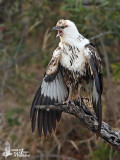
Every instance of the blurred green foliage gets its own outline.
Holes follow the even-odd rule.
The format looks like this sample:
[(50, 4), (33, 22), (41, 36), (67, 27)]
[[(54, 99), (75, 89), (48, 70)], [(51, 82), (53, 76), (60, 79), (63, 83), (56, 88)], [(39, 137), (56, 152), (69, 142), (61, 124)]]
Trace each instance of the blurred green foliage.
[(106, 0), (102, 1), (98, 6), (95, 0), (89, 8), (89, 6), (83, 7), (82, 1), (80, 0), (75, 1), (73, 0), (65, 0), (66, 2), (66, 6), (65, 4), (62, 8), (70, 12), (70, 17), (78, 26), (80, 31), (86, 35), (96, 35), (96, 33), (108, 31), (110, 31), (118, 36), (120, 35), (119, 28), (120, 30), (120, 14), (119, 10), (120, 6), (120, 2), (119, 0), (113, 1), (115, 0)]
[[(92, 5), (83, 7), (82, 1), (80, 0), (75, 0), (77, 1), (71, 0), (64, 0), (66, 1), (66, 5), (63, 6), (62, 9), (65, 10), (69, 11), (70, 15), (70, 19), (74, 21), (77, 25), (79, 29), (79, 31), (87, 37), (90, 38), (97, 35), (101, 33), (106, 33), (105, 36), (106, 47), (107, 45), (111, 48), (114, 44), (115, 37), (119, 38), (120, 34), (119, 29), (120, 31), (120, 14), (119, 10), (120, 6), (120, 2), (119, 0), (113, 1), (115, 0), (105, 0), (103, 1), (98, 5), (96, 0), (93, 1)], [(113, 53), (114, 52), (110, 53), (113, 54)], [(95, 39), (98, 40), (100, 39)]]
[(11, 138), (12, 142), (16, 141), (18, 137), (16, 137), (18, 136), (14, 134), (10, 136), (12, 137)]
[(16, 125), (20, 125), (20, 123), (19, 119), (20, 115), (24, 112), (24, 109), (22, 108), (14, 108), (10, 110), (6, 113), (5, 117), (7, 120), (10, 126)]
[(111, 64), (112, 70), (113, 68), (113, 75), (116, 81), (120, 82), (120, 62), (113, 64)]
[(110, 147), (106, 144), (100, 144), (98, 148), (94, 151), (91, 153), (91, 156), (92, 160), (103, 160), (118, 159), (119, 158), (119, 154), (117, 152), (113, 152), (111, 148), (110, 150)]

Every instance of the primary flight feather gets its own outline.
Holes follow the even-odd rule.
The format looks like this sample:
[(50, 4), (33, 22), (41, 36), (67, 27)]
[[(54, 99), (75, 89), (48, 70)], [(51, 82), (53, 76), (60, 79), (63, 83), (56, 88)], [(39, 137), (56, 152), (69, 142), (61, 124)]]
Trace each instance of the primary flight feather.
[(39, 109), (37, 112), (36, 105), (51, 105), (57, 103), (65, 103), (69, 104), (71, 100), (73, 89), (77, 91), (77, 100), (82, 101), (82, 97), (84, 99), (81, 94), (84, 93), (91, 101), (95, 112), (98, 119), (98, 128), (97, 135), (100, 135), (102, 116), (101, 98), (103, 85), (102, 74), (102, 69), (101, 60), (94, 46), (90, 42), (89, 40), (84, 37), (79, 33), (77, 28), (73, 22), (69, 20), (62, 20), (64, 19), (58, 21), (56, 25), (53, 29), (59, 31), (56, 37), (60, 37), (60, 42), (58, 46), (53, 53), (52, 58), (47, 68), (44, 76), (43, 81), (34, 98), (31, 108), (30, 115), (32, 122), (32, 132), (35, 128), (37, 113), (38, 115), (37, 121), (38, 127), (38, 132), (40, 137), (43, 130), (45, 137), (48, 131), (51, 136), (52, 130), (56, 130), (56, 121), (60, 122), (59, 121), (61, 117), (61, 112), (59, 111), (50, 110), (48, 111)]

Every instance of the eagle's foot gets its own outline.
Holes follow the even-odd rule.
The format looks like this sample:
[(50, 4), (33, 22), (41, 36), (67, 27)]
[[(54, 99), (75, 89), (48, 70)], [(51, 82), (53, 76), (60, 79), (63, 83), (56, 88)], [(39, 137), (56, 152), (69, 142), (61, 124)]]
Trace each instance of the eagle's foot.
[(77, 94), (76, 99), (77, 100), (79, 101), (80, 105), (81, 106), (85, 99), (86, 100), (89, 102), (89, 98), (83, 97), (79, 95), (81, 94)]
[(64, 102), (63, 103), (63, 104), (67, 104), (68, 107), (69, 103), (73, 100), (70, 98), (69, 98)]
[(87, 101), (88, 104), (89, 102), (89, 98), (85, 97), (82, 97), (82, 99)]
[(81, 107), (83, 101), (82, 96), (81, 98), (80, 94), (77, 94), (76, 96), (76, 100), (79, 101)]

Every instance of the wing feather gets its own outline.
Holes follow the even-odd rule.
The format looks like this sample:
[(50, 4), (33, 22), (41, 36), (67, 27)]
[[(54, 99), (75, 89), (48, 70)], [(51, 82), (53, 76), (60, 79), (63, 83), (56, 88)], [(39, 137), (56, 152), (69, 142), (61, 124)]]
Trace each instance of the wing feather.
[(89, 44), (85, 46), (84, 52), (88, 62), (90, 68), (91, 74), (93, 77), (93, 90), (92, 95), (93, 107), (95, 112), (98, 119), (98, 124), (99, 122), (98, 127), (97, 136), (99, 136), (101, 130), (102, 120), (102, 110), (101, 101), (102, 87), (103, 89), (102, 84), (103, 84), (102, 79), (102, 69), (101, 60), (97, 53), (97, 52), (94, 47), (95, 46), (93, 46)]
[[(67, 87), (66, 86), (64, 82), (63, 76), (61, 72), (62, 72), (59, 66), (60, 53), (58, 48), (53, 55), (53, 56), (48, 66), (44, 76), (43, 81), (36, 94), (33, 101), (30, 112), (30, 116), (32, 121), (32, 131), (34, 131), (35, 127), (37, 113), (37, 109), (34, 107), (37, 105), (48, 105), (46, 106), (56, 103), (61, 103), (61, 102), (66, 100), (68, 95)], [(56, 128), (56, 120), (59, 121), (61, 116), (61, 111), (54, 111), (52, 110), (48, 111), (39, 109), (38, 112), (38, 118), (37, 122), (38, 126), (38, 132), (40, 137), (43, 129), (43, 131), (45, 136), (47, 136), (48, 131), (51, 136), (52, 130), (52, 129), (55, 130)]]
[(44, 111), (40, 110), (38, 112), (38, 131), (40, 138), (42, 133), (43, 120), (43, 112)]

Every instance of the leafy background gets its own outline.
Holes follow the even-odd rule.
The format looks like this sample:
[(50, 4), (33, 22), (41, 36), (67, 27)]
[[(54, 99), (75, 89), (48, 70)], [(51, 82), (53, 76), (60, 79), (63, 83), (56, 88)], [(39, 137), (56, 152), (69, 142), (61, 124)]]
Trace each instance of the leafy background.
[[(98, 50), (103, 62), (104, 88), (102, 99), (103, 113), (103, 120), (110, 124), (112, 128), (120, 132), (120, 63), (120, 0), (106, 0), (51, 0), (26, 0), (28, 1), (20, 0), (0, 0), (0, 152), (1, 159), (5, 159), (2, 156), (6, 141), (9, 141), (11, 148), (23, 148), (30, 152), (31, 157), (27, 159), (54, 160), (113, 160), (120, 160), (120, 155), (111, 148), (101, 139), (96, 140), (96, 136), (81, 126), (80, 122), (75, 118), (66, 114), (63, 114), (61, 121), (57, 126), (56, 132), (51, 136), (39, 138), (38, 136), (37, 129), (33, 135), (31, 131), (29, 111), (34, 95), (41, 82), (46, 67), (52, 55), (53, 51), (58, 44), (59, 40), (55, 38), (56, 33), (52, 32), (52, 28), (60, 18), (70, 19), (75, 22), (81, 34), (82, 34), (92, 41)], [(13, 158), (9, 157), (8, 159), (12, 160)], [(27, 158), (22, 159), (26, 160)]]

